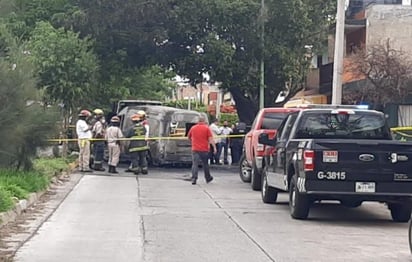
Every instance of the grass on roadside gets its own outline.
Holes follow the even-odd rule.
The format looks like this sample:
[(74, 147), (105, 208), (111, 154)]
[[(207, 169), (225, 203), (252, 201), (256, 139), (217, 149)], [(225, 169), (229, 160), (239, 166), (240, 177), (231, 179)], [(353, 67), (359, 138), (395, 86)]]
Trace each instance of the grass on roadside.
[(26, 172), (7, 169), (0, 169), (0, 213), (9, 210), (13, 207), (14, 199), (26, 199), (30, 193), (37, 192), (44, 190), (48, 187), (51, 179), (55, 174), (68, 169), (69, 161), (63, 158), (43, 158), (34, 160), (34, 170)]
[(5, 189), (1, 187), (0, 188), (0, 212), (3, 212), (8, 210), (12, 208), (13, 204), (12, 195)]
[(54, 176), (56, 172), (60, 172), (68, 169), (69, 160), (62, 158), (41, 158), (37, 159), (33, 162), (34, 170), (43, 174), (51, 176)]

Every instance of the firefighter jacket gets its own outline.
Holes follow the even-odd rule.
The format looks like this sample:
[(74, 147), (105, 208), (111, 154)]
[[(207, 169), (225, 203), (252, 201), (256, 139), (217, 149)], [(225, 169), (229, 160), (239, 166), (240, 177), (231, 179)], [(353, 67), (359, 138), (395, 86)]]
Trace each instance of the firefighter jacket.
[(104, 125), (101, 120), (97, 120), (94, 124), (92, 130), (94, 139), (95, 138), (104, 138), (105, 136), (105, 130)]
[(146, 129), (142, 122), (140, 122), (135, 124), (127, 133), (127, 138), (132, 138), (129, 145), (129, 152), (136, 152), (141, 151), (148, 150), (148, 148), (146, 140), (145, 141), (146, 135)]

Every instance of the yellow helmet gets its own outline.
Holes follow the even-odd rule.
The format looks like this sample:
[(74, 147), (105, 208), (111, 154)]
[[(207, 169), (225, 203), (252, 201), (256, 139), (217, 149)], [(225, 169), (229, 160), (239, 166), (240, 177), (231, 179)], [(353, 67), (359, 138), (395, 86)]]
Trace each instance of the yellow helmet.
[(92, 112), (96, 115), (103, 115), (104, 114), (103, 110), (99, 109), (96, 109)]
[(137, 114), (133, 114), (131, 117), (132, 122), (133, 121), (137, 121), (141, 120), (141, 115)]
[(142, 117), (145, 117), (146, 115), (145, 111), (141, 110), (140, 110), (136, 113)]

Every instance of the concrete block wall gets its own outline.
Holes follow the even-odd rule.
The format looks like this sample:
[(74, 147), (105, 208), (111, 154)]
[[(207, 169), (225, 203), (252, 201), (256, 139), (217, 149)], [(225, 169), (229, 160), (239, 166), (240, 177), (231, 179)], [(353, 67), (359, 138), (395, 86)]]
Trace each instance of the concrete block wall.
[(366, 46), (386, 43), (387, 39), (390, 38), (391, 47), (406, 52), (412, 56), (412, 5), (371, 5), (366, 12), (367, 23), (366, 36)]

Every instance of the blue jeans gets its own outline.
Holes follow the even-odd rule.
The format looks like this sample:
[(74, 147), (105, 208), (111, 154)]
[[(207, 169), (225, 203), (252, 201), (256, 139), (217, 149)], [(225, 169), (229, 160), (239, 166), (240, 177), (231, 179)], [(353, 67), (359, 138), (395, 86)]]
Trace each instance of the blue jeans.
[(221, 142), (220, 145), (220, 152), (218, 152), (219, 157), (219, 159), (222, 151), (223, 149), (224, 157), (224, 163), (227, 164), (228, 162), (228, 143), (224, 142)]
[(221, 143), (216, 143), (216, 150), (217, 150), (216, 154), (214, 154), (213, 149), (213, 148), (214, 147), (210, 146), (209, 158), (211, 163), (219, 163), (219, 161), (221, 153)]

